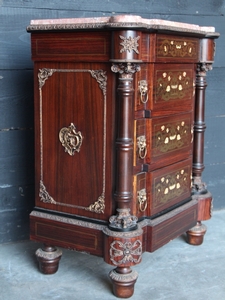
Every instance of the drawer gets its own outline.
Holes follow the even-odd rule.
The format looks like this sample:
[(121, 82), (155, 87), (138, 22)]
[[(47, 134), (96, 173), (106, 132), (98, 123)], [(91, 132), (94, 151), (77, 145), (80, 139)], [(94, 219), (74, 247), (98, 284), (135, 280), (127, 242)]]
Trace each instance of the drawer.
[(57, 61), (61, 62), (66, 61), (66, 62), (95, 61), (108, 61), (110, 58), (110, 40), (111, 36), (109, 32), (94, 32), (90, 35), (91, 34), (85, 32), (63, 33), (58, 32), (54, 34), (48, 32), (46, 33), (32, 34), (31, 40), (32, 48), (32, 59), (39, 61)]
[(156, 34), (155, 47), (155, 62), (177, 62), (177, 61), (185, 63), (188, 62), (196, 62), (198, 61), (199, 51), (199, 39), (179, 36), (164, 35), (158, 34), (157, 36)]
[(151, 116), (153, 117), (171, 114), (193, 110), (195, 87), (195, 70), (193, 64), (154, 64), (144, 64), (139, 74), (137, 74), (136, 85), (136, 103), (135, 107), (136, 111), (141, 110), (147, 110), (151, 111)]
[(148, 215), (151, 216), (161, 212), (166, 209), (172, 206), (190, 198), (191, 196), (191, 185), (192, 163), (192, 159), (190, 158), (186, 160), (167, 167), (156, 170), (155, 171), (146, 173), (146, 182), (148, 198), (149, 206), (148, 211)]
[(169, 166), (150, 172), (144, 172), (134, 175), (133, 186), (134, 202), (133, 213), (139, 218), (146, 216), (150, 217), (160, 213), (182, 202), (191, 198), (191, 185), (192, 163), (192, 159), (190, 158), (185, 160)]
[(141, 119), (135, 120), (134, 149), (136, 149), (136, 155), (134, 155), (134, 165), (143, 164), (149, 164), (148, 169), (151, 170), (164, 166), (186, 158), (192, 153), (193, 125), (193, 118), (192, 113), (187, 113), (185, 114), (176, 115), (165, 117), (157, 118)]

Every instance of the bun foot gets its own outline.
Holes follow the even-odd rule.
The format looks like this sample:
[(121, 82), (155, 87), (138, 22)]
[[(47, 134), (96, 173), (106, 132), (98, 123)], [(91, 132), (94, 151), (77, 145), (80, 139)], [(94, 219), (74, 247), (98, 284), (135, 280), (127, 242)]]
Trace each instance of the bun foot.
[(62, 255), (62, 251), (54, 247), (51, 247), (45, 246), (43, 249), (41, 248), (38, 249), (35, 254), (39, 263), (39, 269), (43, 274), (47, 274), (48, 275), (56, 273), (58, 269), (59, 262), (61, 258)]
[(205, 225), (200, 222), (197, 222), (196, 226), (187, 231), (187, 242), (192, 245), (201, 245), (203, 242), (204, 236), (206, 232), (207, 228)]
[(132, 270), (129, 268), (121, 268), (117, 267), (117, 268), (113, 270), (109, 273), (109, 277), (111, 278), (113, 285), (113, 292), (116, 297), (123, 298), (128, 298), (132, 296), (134, 292), (134, 285), (136, 282), (138, 276), (137, 272)]

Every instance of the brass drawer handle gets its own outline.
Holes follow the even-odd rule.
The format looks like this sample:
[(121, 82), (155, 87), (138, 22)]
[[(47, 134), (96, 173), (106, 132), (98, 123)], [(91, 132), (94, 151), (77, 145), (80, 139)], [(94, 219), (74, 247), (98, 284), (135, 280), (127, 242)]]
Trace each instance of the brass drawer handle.
[(59, 133), (59, 139), (65, 149), (65, 152), (72, 156), (76, 153), (74, 152), (79, 152), (82, 144), (83, 137), (80, 131), (76, 132), (76, 128), (74, 124), (72, 123), (71, 122), (70, 126), (62, 128)]
[(147, 82), (146, 80), (142, 80), (138, 82), (138, 90), (139, 88), (141, 102), (144, 104), (147, 103), (148, 99), (148, 91)]
[(142, 213), (143, 212), (146, 210), (147, 206), (147, 197), (146, 190), (145, 188), (137, 192), (137, 196), (139, 204), (139, 209)]
[(147, 154), (147, 150), (146, 137), (144, 136), (139, 136), (137, 139), (137, 145), (139, 150), (138, 154), (139, 152), (139, 156), (142, 160), (143, 159), (145, 158)]

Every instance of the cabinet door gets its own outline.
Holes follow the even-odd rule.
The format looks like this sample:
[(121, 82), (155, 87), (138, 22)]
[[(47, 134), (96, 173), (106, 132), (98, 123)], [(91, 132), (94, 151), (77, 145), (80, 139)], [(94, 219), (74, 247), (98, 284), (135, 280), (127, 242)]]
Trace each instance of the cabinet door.
[(113, 102), (110, 96), (111, 87), (107, 83), (108, 70), (106, 65), (84, 64), (43, 64), (35, 68), (39, 79), (39, 94), (36, 98), (36, 111), (40, 111), (36, 116), (36, 160), (37, 180), (40, 179), (40, 186), (36, 193), (36, 206), (62, 212), (100, 219), (108, 219), (112, 209), (112, 193), (111, 188), (113, 184), (113, 153), (112, 149), (114, 132), (114, 122), (112, 122)]

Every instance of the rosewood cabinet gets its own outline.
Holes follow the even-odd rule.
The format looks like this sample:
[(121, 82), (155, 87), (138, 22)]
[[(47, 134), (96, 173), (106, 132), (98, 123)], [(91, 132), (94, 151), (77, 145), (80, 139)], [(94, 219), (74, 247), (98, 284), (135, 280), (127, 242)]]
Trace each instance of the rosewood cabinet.
[(36, 251), (41, 272), (48, 274), (56, 273), (62, 252), (57, 247), (68, 248), (86, 252), (103, 257), (105, 261), (116, 268), (110, 272), (114, 294), (119, 297), (128, 297), (132, 296), (137, 274), (131, 267), (141, 262), (142, 252), (152, 252), (186, 231), (189, 244), (200, 245), (207, 228), (200, 222), (211, 217), (212, 198), (201, 178), (204, 167), (204, 133), (205, 129), (204, 108), (206, 81), (206, 71), (211, 69), (214, 58), (215, 40), (219, 35), (214, 28), (159, 20), (149, 20), (136, 16), (117, 16), (103, 18), (83, 19), (33, 20), (26, 30), (31, 33), (32, 57), (34, 63), (35, 101), (35, 158), (36, 198), (35, 207), (30, 216), (30, 235), (32, 240), (42, 242), (44, 246)]

